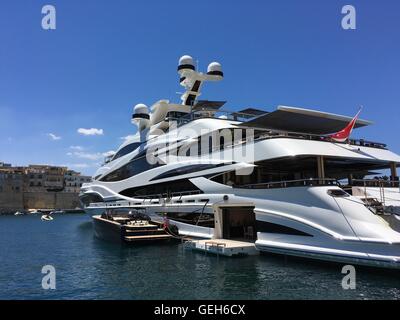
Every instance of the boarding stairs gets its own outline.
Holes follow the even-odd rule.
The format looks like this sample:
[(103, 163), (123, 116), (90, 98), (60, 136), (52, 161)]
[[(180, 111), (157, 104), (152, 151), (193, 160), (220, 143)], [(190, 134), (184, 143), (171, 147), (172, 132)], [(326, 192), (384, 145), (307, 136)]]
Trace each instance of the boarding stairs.
[(123, 225), (122, 235), (125, 242), (145, 241), (150, 240), (162, 240), (171, 239), (174, 237), (167, 232), (164, 228), (162, 228), (161, 224), (150, 224), (146, 221), (139, 221), (129, 225)]
[(372, 211), (377, 214), (387, 214), (400, 213), (400, 196), (399, 181), (388, 181), (379, 179), (371, 180), (360, 180), (362, 179), (353, 181), (356, 182), (356, 186), (352, 186), (352, 194), (362, 200), (368, 208)]

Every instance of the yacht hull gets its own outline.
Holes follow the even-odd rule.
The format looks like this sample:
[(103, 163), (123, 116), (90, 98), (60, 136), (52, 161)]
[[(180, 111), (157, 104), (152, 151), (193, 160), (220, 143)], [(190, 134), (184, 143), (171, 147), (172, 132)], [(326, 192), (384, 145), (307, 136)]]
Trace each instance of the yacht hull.
[[(260, 251), (320, 260), (373, 267), (400, 269), (400, 234), (382, 218), (373, 214), (365, 206), (361, 201), (348, 195), (337, 197), (332, 196), (332, 190), (342, 190), (335, 186), (317, 186), (276, 189), (252, 189), (250, 197), (248, 190), (232, 188), (227, 188), (219, 190), (216, 184), (209, 185), (206, 180), (196, 181), (204, 192), (200, 194), (183, 196), (172, 198), (167, 202), (157, 200), (142, 200), (141, 204), (130, 207), (143, 209), (152, 220), (158, 221), (170, 213), (196, 213), (191, 224), (170, 218), (170, 223), (176, 225), (181, 235), (207, 239), (216, 239), (224, 237), (221, 227), (221, 216), (223, 208), (238, 207), (252, 207), (256, 222), (255, 229), (257, 236), (255, 240), (256, 248)], [(214, 215), (215, 227), (206, 227), (198, 225), (198, 218), (207, 215)], [(106, 206), (98, 205), (89, 209), (90, 214), (105, 210)], [(114, 203), (112, 207), (129, 207), (129, 202)], [(216, 188), (210, 193), (211, 187)]]
[(286, 243), (282, 243), (270, 241), (256, 241), (256, 247), (259, 251), (264, 252), (298, 257), (323, 261), (366, 266), (371, 267), (395, 269), (400, 269), (400, 257), (381, 256), (377, 257), (377, 255), (371, 254), (333, 249), (321, 247), (309, 246), (297, 246), (296, 250), (293, 245)]

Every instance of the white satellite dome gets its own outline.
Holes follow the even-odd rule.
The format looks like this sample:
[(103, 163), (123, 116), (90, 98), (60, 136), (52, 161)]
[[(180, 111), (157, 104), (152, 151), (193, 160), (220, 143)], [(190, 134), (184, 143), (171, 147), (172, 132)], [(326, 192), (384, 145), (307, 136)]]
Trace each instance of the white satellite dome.
[(179, 60), (179, 65), (187, 64), (194, 65), (194, 61), (192, 57), (188, 55), (183, 55)]
[(138, 104), (134, 106), (133, 111), (131, 122), (136, 125), (138, 126), (139, 131), (141, 131), (148, 127), (150, 122), (150, 120), (149, 122), (150, 116), (148, 107), (144, 104)]
[(207, 70), (207, 74), (212, 75), (214, 75), (223, 76), (222, 67), (220, 63), (216, 62), (211, 62), (208, 66)]
[(188, 69), (195, 70), (195, 65), (194, 61), (192, 57), (188, 55), (184, 55), (179, 59), (179, 63), (178, 70), (184, 69)]
[(134, 114), (149, 114), (149, 112), (148, 107), (144, 104), (140, 104), (142, 103), (135, 105), (133, 110)]

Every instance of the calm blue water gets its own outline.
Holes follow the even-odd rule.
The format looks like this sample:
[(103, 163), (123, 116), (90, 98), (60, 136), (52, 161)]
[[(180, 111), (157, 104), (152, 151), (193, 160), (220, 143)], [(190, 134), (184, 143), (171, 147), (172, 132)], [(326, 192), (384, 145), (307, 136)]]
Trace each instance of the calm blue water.
[[(357, 270), (357, 290), (343, 290), (341, 286), (341, 266), (337, 265), (314, 263), (306, 260), (269, 256), (234, 258), (221, 258), (183, 250), (180, 244), (151, 245), (128, 247), (107, 243), (93, 237), (91, 218), (83, 215), (58, 215), (53, 222), (42, 222), (39, 216), (0, 216), (0, 299), (313, 299), (400, 299), (400, 272)], [(41, 271), (42, 265), (52, 264), (56, 269), (56, 290), (44, 290), (41, 286), (42, 276)]]

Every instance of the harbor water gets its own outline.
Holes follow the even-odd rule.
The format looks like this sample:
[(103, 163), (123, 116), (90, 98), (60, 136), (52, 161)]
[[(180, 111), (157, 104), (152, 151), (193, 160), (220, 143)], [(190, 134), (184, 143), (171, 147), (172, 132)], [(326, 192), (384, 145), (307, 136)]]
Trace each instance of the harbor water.
[[(153, 244), (127, 246), (105, 242), (94, 237), (91, 219), (88, 215), (57, 215), (52, 222), (42, 222), (39, 215), (33, 216), (0, 216), (0, 299), (400, 299), (400, 272), (361, 268), (356, 268), (356, 290), (344, 290), (341, 284), (344, 276), (341, 272), (342, 265), (313, 262), (306, 260), (267, 255), (234, 258), (220, 257), (184, 250), (181, 243)], [(42, 289), (42, 269), (43, 265), (53, 265), (56, 271), (56, 289)]]

